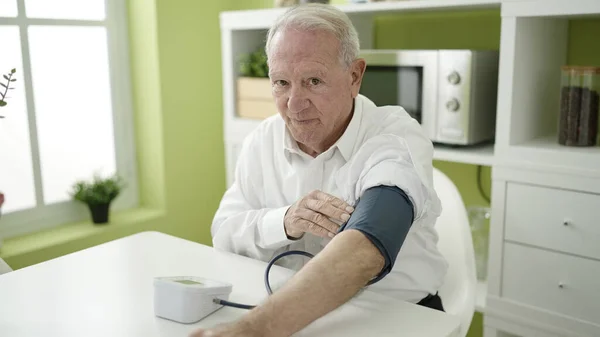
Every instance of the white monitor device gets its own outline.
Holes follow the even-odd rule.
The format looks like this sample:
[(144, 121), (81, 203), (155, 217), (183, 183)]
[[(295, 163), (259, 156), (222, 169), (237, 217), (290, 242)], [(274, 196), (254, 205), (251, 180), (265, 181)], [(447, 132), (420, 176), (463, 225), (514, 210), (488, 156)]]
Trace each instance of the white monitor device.
[(158, 277), (154, 279), (154, 307), (155, 315), (167, 319), (182, 323), (193, 323), (202, 319), (223, 306), (212, 301), (217, 298), (227, 301), (232, 290), (232, 285), (227, 283), (198, 277), (188, 276), (178, 276), (176, 277)]

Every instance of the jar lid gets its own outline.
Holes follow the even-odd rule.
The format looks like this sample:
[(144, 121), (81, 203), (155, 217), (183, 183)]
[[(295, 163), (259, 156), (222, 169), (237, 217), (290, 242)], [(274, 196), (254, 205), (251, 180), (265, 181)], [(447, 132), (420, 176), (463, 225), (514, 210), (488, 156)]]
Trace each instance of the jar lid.
[(600, 74), (600, 67), (586, 66), (585, 67), (581, 67), (581, 71), (584, 73), (589, 74)]
[(588, 66), (570, 66), (566, 65), (568, 66), (562, 66), (561, 69), (562, 71), (575, 73), (580, 74), (600, 74), (600, 67)]

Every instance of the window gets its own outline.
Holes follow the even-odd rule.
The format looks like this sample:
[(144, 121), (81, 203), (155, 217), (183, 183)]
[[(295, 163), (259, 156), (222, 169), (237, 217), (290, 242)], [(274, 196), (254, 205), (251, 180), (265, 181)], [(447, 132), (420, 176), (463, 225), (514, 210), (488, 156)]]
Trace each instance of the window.
[(112, 210), (137, 206), (137, 188), (134, 157), (133, 130), (130, 95), (125, 2), (117, 0), (0, 0), (0, 74), (7, 74), (12, 68), (16, 68), (16, 82), (12, 82), (15, 89), (9, 91), (7, 105), (0, 110), (0, 155), (0, 189), (6, 196), (0, 227), (0, 233), (4, 238), (90, 217), (86, 207), (70, 200), (69, 192), (73, 183), (81, 179), (89, 179), (96, 174), (107, 176), (118, 172), (126, 181), (127, 187), (113, 205)]

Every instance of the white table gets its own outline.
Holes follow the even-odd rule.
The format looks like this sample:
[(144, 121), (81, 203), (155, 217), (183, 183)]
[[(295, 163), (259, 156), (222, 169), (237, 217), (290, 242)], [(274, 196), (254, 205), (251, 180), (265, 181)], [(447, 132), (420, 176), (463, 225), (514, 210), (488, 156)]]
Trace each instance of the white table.
[[(245, 311), (232, 308), (223, 308), (196, 324), (184, 325), (156, 317), (153, 310), (153, 278), (159, 276), (200, 276), (229, 282), (234, 285), (230, 300), (251, 304), (258, 303), (266, 297), (263, 281), (265, 263), (217, 250), (203, 245), (155, 232), (144, 232), (0, 276), (0, 336), (5, 337), (95, 337), (121, 337), (186, 336), (197, 327), (206, 327), (239, 318)], [(296, 335), (301, 336), (345, 336), (422, 336), (441, 337), (458, 335), (459, 319), (453, 316), (404, 302), (393, 300), (369, 291), (363, 291), (348, 303), (317, 321)], [(293, 274), (287, 269), (276, 267), (271, 272), (275, 284), (280, 284)]]

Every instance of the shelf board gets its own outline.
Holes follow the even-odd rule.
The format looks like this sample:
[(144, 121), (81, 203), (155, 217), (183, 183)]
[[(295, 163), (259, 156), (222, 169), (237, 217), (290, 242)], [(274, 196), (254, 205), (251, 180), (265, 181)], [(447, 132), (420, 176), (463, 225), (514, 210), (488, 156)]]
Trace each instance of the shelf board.
[(563, 173), (599, 177), (600, 175), (600, 146), (584, 147), (575, 147), (559, 145), (556, 136), (549, 137), (541, 137), (514, 145), (509, 146), (508, 153), (502, 156), (501, 161), (519, 165), (524, 168), (532, 166), (537, 166)]
[(589, 155), (600, 155), (600, 147), (598, 146), (585, 147), (565, 146), (559, 144), (557, 136), (544, 136), (516, 145), (518, 147), (531, 148), (547, 152), (553, 155), (562, 155), (579, 154), (588, 156)]
[(484, 312), (486, 304), (487, 290), (487, 281), (480, 281), (478, 280), (476, 289), (475, 308), (476, 311), (482, 313)]
[(433, 159), (437, 160), (469, 164), (489, 166), (492, 166), (494, 162), (494, 145), (492, 144), (477, 145), (473, 146), (455, 147), (435, 144), (434, 149)]
[(337, 7), (347, 13), (382, 13), (414, 11), (439, 10), (466, 9), (499, 8), (502, 0), (415, 0), (407, 0), (405, 1), (397, 1), (375, 2), (360, 4), (354, 4), (338, 5)]
[(561, 0), (531, 0), (527, 1), (505, 1), (502, 5), (502, 17), (567, 17), (590, 16), (596, 16), (600, 15), (600, 1), (596, 0), (571, 0), (567, 1)]
[[(500, 8), (501, 0), (408, 0), (404, 1), (397, 1), (379, 2), (359, 4), (352, 4), (334, 5), (350, 15), (364, 15), (387, 14), (395, 12), (452, 10), (469, 9)], [(286, 8), (269, 8), (267, 9), (254, 10), (232, 11), (222, 12), (220, 16), (221, 28), (233, 30), (242, 30), (267, 29), (271, 26), (275, 19), (285, 12)]]

